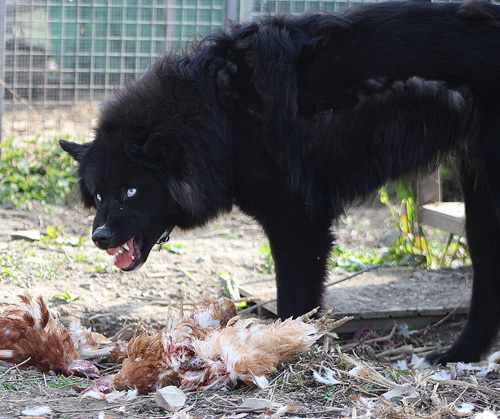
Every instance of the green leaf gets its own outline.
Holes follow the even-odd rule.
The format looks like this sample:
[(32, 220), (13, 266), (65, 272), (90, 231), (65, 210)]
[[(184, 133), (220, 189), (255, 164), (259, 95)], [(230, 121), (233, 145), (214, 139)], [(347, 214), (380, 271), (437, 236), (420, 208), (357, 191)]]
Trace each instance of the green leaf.
[(58, 236), (57, 235), (55, 228), (51, 226), (48, 226), (46, 230), (47, 235), (51, 238), (53, 239), (57, 239)]
[(384, 204), (384, 205), (388, 205), (389, 203), (389, 197), (386, 189), (384, 188), (380, 188), (379, 191), (380, 202)]
[(223, 285), (224, 293), (225, 295), (233, 300), (237, 300), (241, 299), (237, 282), (232, 276), (232, 275), (226, 272), (222, 272), (219, 276), (219, 278), (223, 281)]

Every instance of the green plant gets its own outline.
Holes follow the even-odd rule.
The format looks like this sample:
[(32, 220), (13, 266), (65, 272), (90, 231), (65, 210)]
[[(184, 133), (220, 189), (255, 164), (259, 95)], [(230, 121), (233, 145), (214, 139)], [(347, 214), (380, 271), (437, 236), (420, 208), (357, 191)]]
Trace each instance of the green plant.
[(227, 297), (237, 302), (235, 304), (238, 309), (242, 309), (246, 307), (247, 303), (243, 301), (237, 301), (242, 299), (239, 290), (238, 284), (235, 278), (229, 273), (225, 272), (222, 272), (218, 275), (222, 282), (224, 293)]
[(186, 252), (185, 251), (186, 246), (180, 243), (176, 243), (178, 244), (163, 244), (162, 243), (161, 248), (166, 249), (170, 252), (176, 254), (180, 255)]
[(56, 243), (61, 246), (64, 245), (69, 245), (74, 247), (78, 247), (84, 244), (85, 240), (83, 236), (78, 235), (74, 236), (65, 236), (62, 230), (61, 226), (54, 227), (49, 225), (46, 230), (47, 237), (44, 237), (40, 240), (43, 242), (51, 242)]
[[(392, 246), (386, 249), (371, 249), (363, 251), (349, 250), (335, 244), (328, 259), (329, 270), (339, 268), (348, 272), (357, 272), (370, 266), (379, 264), (383, 267), (408, 266), (426, 266), (434, 269), (450, 266), (454, 260), (461, 260), (465, 265), (470, 264), (470, 258), (464, 238), (450, 234), (445, 243), (435, 240), (427, 240), (423, 230), (419, 224), (414, 197), (414, 191), (412, 187), (401, 182), (395, 186), (393, 191), (398, 201), (398, 210), (394, 210), (389, 198), (389, 192), (384, 187), (379, 190), (380, 201), (386, 206), (390, 213), (395, 226), (399, 234), (398, 238)], [(268, 274), (275, 274), (275, 266), (270, 247), (266, 245), (260, 251), (260, 258), (265, 261), (259, 265), (262, 272)]]
[(21, 272), (16, 265), (16, 260), (12, 256), (5, 254), (0, 255), (0, 277), (4, 275), (16, 281), (20, 279), (21, 275)]
[(458, 172), (456, 167), (453, 163), (445, 162), (440, 167), (441, 180), (442, 192), (442, 201), (460, 201), (462, 197), (462, 194)]
[(7, 381), (0, 380), (0, 387), (5, 389), (6, 390), (17, 391), (22, 390), (23, 386), (18, 383), (11, 383)]
[(449, 234), (448, 238), (444, 244), (435, 240), (428, 241), (419, 223), (412, 189), (401, 183), (396, 191), (399, 202), (399, 213), (396, 213), (392, 208), (387, 190), (383, 187), (379, 191), (380, 200), (388, 209), (399, 233), (399, 237), (395, 244), (388, 251), (389, 259), (395, 261), (399, 266), (414, 265), (421, 265), (430, 267), (434, 269), (450, 266), (453, 261), (457, 259), (462, 260), (464, 264), (470, 264), (470, 257), (468, 253), (464, 239), (459, 236), (453, 244), (454, 234)]
[(263, 258), (264, 262), (265, 263), (260, 264), (260, 268), (264, 274), (275, 274), (275, 266), (270, 247), (270, 245), (268, 244), (261, 249), (260, 250), (260, 255), (262, 260)]
[(410, 375), (410, 371), (406, 370), (407, 369), (403, 370), (396, 369), (392, 367), (388, 367), (386, 371), (387, 376), (392, 380), (399, 383), (402, 376), (405, 376)]
[(338, 268), (348, 272), (357, 272), (373, 265), (380, 264), (384, 267), (397, 266), (396, 262), (392, 260), (390, 256), (387, 252), (380, 255), (373, 249), (368, 250), (363, 252), (347, 250), (336, 244), (332, 249), (328, 261), (328, 266), (331, 270)]
[(69, 155), (60, 148), (56, 139), (48, 141), (37, 138), (20, 144), (12, 139), (3, 140), (0, 144), (0, 203), (7, 203), (19, 207), (25, 207), (27, 202), (34, 200), (44, 203), (54, 203), (59, 204), (64, 203), (77, 182), (76, 167)]
[(52, 380), (47, 382), (47, 386), (51, 388), (64, 389), (73, 389), (76, 387), (82, 388), (86, 388), (90, 386), (90, 382), (87, 378), (71, 377), (66, 377), (63, 375), (59, 375)]
[(329, 402), (333, 400), (335, 393), (335, 386), (332, 387), (325, 387), (324, 392), (324, 398)]
[[(395, 260), (398, 264), (405, 265), (412, 264), (411, 262), (418, 264), (426, 262), (428, 258), (416, 257), (425, 255), (431, 258), (427, 241), (419, 224), (412, 190), (401, 185), (397, 193), (400, 205), (399, 215), (395, 213), (392, 208), (389, 199), (389, 195), (384, 187), (379, 190), (380, 201), (388, 208), (395, 225), (399, 233), (399, 238), (389, 251), (391, 258)], [(407, 254), (417, 258), (407, 258)]]
[(67, 303), (81, 299), (81, 297), (79, 296), (75, 296), (71, 295), (68, 291), (64, 291), (63, 293), (59, 293), (52, 296), (53, 299), (65, 301)]
[[(92, 267), (94, 266), (88, 266), (88, 268), (89, 272), (94, 273), (104, 273), (108, 272), (108, 266), (101, 265), (99, 266)], [(112, 270), (112, 267), (111, 268)]]

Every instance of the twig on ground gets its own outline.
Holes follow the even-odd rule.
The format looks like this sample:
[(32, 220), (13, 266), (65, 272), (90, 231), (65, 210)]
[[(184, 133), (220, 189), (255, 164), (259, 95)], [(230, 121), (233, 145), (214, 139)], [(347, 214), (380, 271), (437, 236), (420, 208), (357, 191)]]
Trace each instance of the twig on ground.
[(429, 326), (427, 329), (430, 329), (435, 328), (439, 326), (445, 322), (451, 317), (454, 315), (457, 310), (458, 310), (459, 306), (456, 306), (454, 309), (440, 320), (437, 322)]
[(341, 354), (341, 358), (348, 363), (359, 369), (358, 373), (355, 376), (361, 380), (366, 381), (373, 384), (390, 389), (392, 389), (397, 386), (397, 383), (385, 377), (379, 373), (374, 369), (367, 364), (356, 360), (345, 354)]
[(413, 346), (411, 345), (404, 345), (397, 348), (392, 348), (381, 352), (376, 355), (378, 357), (385, 357), (394, 355), (398, 355), (402, 353), (406, 353), (413, 352)]
[(439, 382), (440, 385), (448, 385), (458, 387), (465, 387), (468, 389), (472, 389), (482, 393), (486, 394), (500, 398), (500, 391), (498, 390), (490, 389), (484, 386), (464, 381), (454, 380), (444, 380)]
[(0, 378), (1, 378), (14, 369), (20, 370), (17, 368), (23, 365), (31, 360), (31, 357), (30, 357), (18, 364), (16, 364), (9, 368), (1, 374), (0, 373)]
[(353, 278), (364, 273), (380, 268), (383, 265), (379, 264), (375, 264), (377, 265), (370, 266), (366, 268), (352, 274), (340, 279), (331, 282), (326, 284), (326, 287), (329, 287), (345, 281)]
[(394, 335), (394, 334), (396, 330), (396, 326), (394, 326), (390, 333), (386, 336), (379, 337), (373, 338), (369, 338), (369, 336), (365, 337), (361, 339), (357, 342), (354, 342), (346, 345), (342, 347), (342, 350), (345, 351), (352, 349), (362, 344), (366, 344), (369, 345), (375, 343), (387, 341), (390, 341)]

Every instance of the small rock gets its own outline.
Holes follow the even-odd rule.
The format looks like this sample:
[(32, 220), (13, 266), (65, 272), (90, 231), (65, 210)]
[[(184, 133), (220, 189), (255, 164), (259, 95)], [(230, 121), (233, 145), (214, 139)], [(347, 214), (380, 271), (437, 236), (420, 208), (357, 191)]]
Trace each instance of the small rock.
[(110, 282), (105, 285), (106, 289), (115, 289), (117, 288), (117, 284), (114, 282)]
[(10, 236), (11, 240), (20, 240), (37, 241), (41, 240), (41, 235), (40, 231), (36, 230), (21, 230), (19, 231), (15, 231), (10, 233)]
[(166, 410), (174, 410), (183, 407), (186, 401), (186, 394), (182, 390), (177, 387), (173, 386), (167, 386), (156, 391), (155, 396), (155, 402), (161, 407)]
[(79, 287), (81, 287), (88, 290), (92, 292), (94, 289), (94, 287), (92, 283), (83, 283), (79, 285), (81, 286)]
[(259, 410), (263, 410), (277, 408), (281, 407), (281, 405), (277, 403), (272, 402), (271, 400), (258, 398), (248, 398), (243, 400), (243, 403), (238, 407), (243, 408), (252, 409), (257, 411)]

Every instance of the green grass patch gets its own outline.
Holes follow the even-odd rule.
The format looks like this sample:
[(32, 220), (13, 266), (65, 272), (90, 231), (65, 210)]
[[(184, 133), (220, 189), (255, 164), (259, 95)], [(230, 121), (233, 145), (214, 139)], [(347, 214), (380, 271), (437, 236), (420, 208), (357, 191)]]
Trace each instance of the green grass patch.
[(25, 208), (28, 201), (37, 201), (44, 203), (62, 204), (66, 202), (69, 195), (74, 191), (77, 180), (76, 164), (72, 161), (71, 157), (60, 148), (56, 139), (49, 141), (37, 137), (33, 140), (18, 142), (13, 139), (7, 139), (0, 143), (0, 204), (10, 204), (17, 207)]

